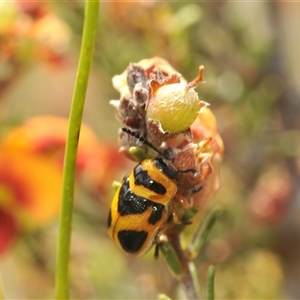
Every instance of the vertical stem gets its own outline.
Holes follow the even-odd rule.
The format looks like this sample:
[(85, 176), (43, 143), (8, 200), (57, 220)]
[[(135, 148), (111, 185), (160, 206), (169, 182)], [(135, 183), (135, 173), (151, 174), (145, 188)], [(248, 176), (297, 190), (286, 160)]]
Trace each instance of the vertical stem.
[(83, 111), (88, 81), (89, 73), (92, 61), (98, 21), (99, 7), (99, 0), (87, 0), (85, 4), (85, 11), (83, 33), (82, 42), (76, 79), (70, 113), (69, 120), (68, 134), (67, 138), (64, 162), (62, 200), (61, 205), (59, 231), (57, 252), (56, 271), (56, 299), (69, 299), (69, 263), (71, 235), (72, 219), (74, 196), (75, 172), (76, 167), (77, 151), (81, 125)]
[(181, 281), (181, 283), (185, 291), (187, 298), (187, 299), (192, 300), (200, 300), (200, 298), (197, 294), (197, 293), (192, 277), (190, 272), (188, 270), (184, 276)]
[(179, 239), (179, 235), (177, 234), (167, 234), (169, 243), (171, 244), (174, 249), (179, 260), (180, 260), (183, 274), (180, 276), (179, 280), (185, 292), (186, 296), (188, 300), (198, 300), (201, 298), (199, 297), (197, 289), (195, 285), (194, 280), (189, 267), (189, 263), (183, 252)]

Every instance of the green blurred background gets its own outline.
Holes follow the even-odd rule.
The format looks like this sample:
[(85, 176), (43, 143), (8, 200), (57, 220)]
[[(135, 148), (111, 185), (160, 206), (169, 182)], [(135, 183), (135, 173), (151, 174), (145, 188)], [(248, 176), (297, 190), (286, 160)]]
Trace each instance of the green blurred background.
[[(205, 66), (204, 83), (197, 88), (200, 98), (208, 102), (217, 119), (220, 133), (225, 145), (225, 153), (221, 168), (221, 188), (210, 204), (223, 206), (224, 213), (212, 231), (207, 245), (196, 260), (197, 271), (203, 288), (208, 264), (216, 264), (216, 299), (295, 299), (300, 297), (300, 183), (299, 179), (300, 75), (300, 3), (276, 1), (243, 2), (229, 1), (194, 2), (182, 1), (124, 2), (104, 1), (101, 6), (97, 41), (83, 121), (91, 127), (102, 141), (116, 143), (119, 124), (108, 100), (120, 98), (111, 83), (112, 76), (122, 73), (129, 63), (156, 56), (163, 57), (188, 80), (194, 79), (200, 64)], [(0, 1), (0, 114), (3, 132), (33, 116), (44, 115), (68, 116), (76, 71), (83, 19), (83, 2), (70, 1), (30, 3), (23, 1), (10, 2)], [(185, 298), (162, 260), (154, 261), (152, 252), (139, 259), (125, 257), (106, 236), (105, 221), (112, 193), (97, 206), (90, 199), (90, 195), (79, 188), (76, 201), (71, 261), (71, 294), (74, 299), (155, 299), (159, 293), (165, 293), (174, 299)], [(0, 269), (6, 299), (52, 299), (53, 293), (57, 222), (25, 235), (0, 258)], [(34, 33), (21, 36), (29, 22), (35, 23)], [(41, 17), (48, 17), (46, 24), (38, 23)], [(8, 55), (5, 49), (15, 49)]]

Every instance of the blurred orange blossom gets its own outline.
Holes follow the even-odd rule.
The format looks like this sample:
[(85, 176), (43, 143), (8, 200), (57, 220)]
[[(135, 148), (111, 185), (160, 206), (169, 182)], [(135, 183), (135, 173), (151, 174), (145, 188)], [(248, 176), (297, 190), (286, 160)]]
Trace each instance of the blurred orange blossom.
[[(58, 216), (61, 194), (63, 161), (68, 125), (68, 120), (63, 118), (51, 116), (38, 116), (30, 119), (21, 126), (9, 130), (2, 138), (0, 142), (0, 235), (1, 239), (0, 248), (1, 254), (19, 233), (42, 226), (54, 220)], [(101, 143), (93, 131), (87, 126), (83, 124), (81, 129), (76, 170), (76, 179), (84, 183), (88, 189), (96, 195), (97, 199), (102, 200), (108, 193), (110, 185), (116, 174), (125, 164), (124, 159), (119, 155), (118, 150), (114, 146)]]

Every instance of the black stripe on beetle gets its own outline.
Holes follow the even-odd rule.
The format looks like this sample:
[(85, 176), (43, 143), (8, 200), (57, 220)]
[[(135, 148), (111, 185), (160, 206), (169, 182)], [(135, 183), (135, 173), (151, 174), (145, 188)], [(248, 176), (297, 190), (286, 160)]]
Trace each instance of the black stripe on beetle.
[(129, 180), (127, 176), (126, 178), (120, 189), (119, 196), (118, 207), (118, 211), (122, 217), (122, 215), (127, 215), (140, 214), (146, 211), (148, 207), (153, 203), (145, 198), (141, 197), (140, 197), (134, 194), (129, 187)]
[(177, 181), (179, 177), (178, 174), (178, 170), (177, 170), (171, 166), (167, 163), (166, 164), (165, 160), (162, 158), (159, 157), (154, 159), (154, 162), (158, 169), (160, 170), (166, 175), (170, 178), (173, 179), (177, 179)]
[(161, 220), (164, 210), (165, 210), (165, 206), (157, 203), (153, 203), (151, 214), (148, 220), (148, 223), (152, 225), (154, 225), (160, 220)]
[(146, 188), (156, 193), (157, 194), (163, 195), (166, 194), (167, 191), (165, 187), (161, 184), (155, 181), (149, 176), (147, 171), (143, 170), (143, 169), (141, 165), (137, 165), (134, 170), (134, 172), (135, 184), (138, 185), (144, 186)]
[(126, 252), (130, 253), (134, 253), (138, 251), (143, 247), (148, 235), (149, 234), (145, 231), (126, 230), (122, 230), (118, 232), (118, 238), (122, 247)]
[(107, 228), (110, 228), (112, 221), (111, 209), (110, 208), (107, 220)]

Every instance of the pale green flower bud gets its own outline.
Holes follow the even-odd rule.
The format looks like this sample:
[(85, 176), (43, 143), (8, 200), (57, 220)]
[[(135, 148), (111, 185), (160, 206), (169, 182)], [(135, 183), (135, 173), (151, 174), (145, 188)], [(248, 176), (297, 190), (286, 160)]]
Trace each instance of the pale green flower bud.
[[(150, 83), (152, 90), (152, 96), (149, 100), (146, 110), (146, 117), (148, 128), (151, 131), (160, 131), (160, 134), (166, 134), (171, 135), (187, 131), (198, 115), (202, 107), (205, 107), (209, 104), (200, 100), (194, 89), (202, 80), (202, 78), (204, 67), (200, 65), (198, 75), (192, 82), (187, 84), (181, 81), (178, 75), (171, 75), (162, 82), (157, 82), (157, 81)], [(156, 124), (157, 130), (153, 129), (154, 124)]]
[(147, 119), (151, 119), (160, 123), (163, 130), (171, 133), (174, 132), (182, 132), (187, 130), (196, 118), (203, 104), (199, 99), (198, 95), (193, 88), (187, 88), (187, 85), (183, 83), (175, 83), (171, 84), (165, 85), (158, 89), (154, 97), (149, 102), (147, 109)]

